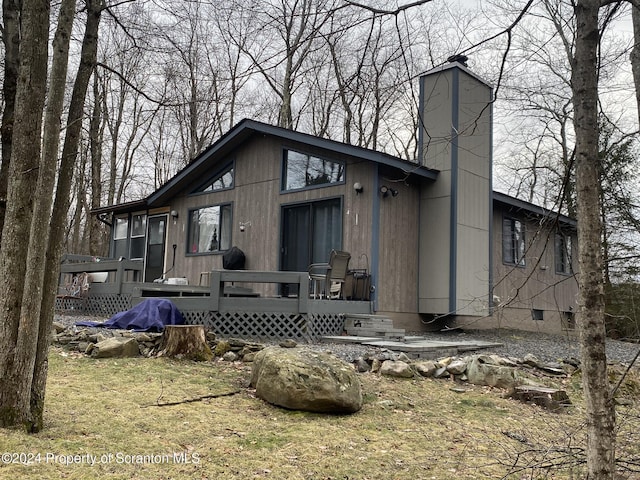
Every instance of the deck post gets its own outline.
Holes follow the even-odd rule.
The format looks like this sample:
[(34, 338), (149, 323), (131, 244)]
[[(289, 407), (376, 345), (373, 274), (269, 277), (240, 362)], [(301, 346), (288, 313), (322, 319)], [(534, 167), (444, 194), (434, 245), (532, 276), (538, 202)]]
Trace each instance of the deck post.
[(221, 271), (212, 270), (210, 273), (210, 297), (211, 311), (219, 311), (219, 307), (220, 297), (223, 292), (221, 289)]
[(309, 278), (308, 273), (304, 272), (305, 273), (300, 273), (299, 279), (298, 298), (298, 311), (301, 313), (308, 313), (309, 289)]
[(116, 276), (115, 280), (117, 293), (120, 294), (122, 293), (122, 285), (124, 281), (124, 262), (121, 260), (118, 264), (116, 272)]

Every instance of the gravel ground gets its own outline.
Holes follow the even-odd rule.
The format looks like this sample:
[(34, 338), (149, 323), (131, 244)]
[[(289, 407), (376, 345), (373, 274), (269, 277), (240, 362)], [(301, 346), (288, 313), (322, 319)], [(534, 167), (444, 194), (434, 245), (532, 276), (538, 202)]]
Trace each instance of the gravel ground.
[[(429, 333), (421, 332), (416, 334), (432, 340), (449, 341), (461, 340), (468, 341), (478, 340), (501, 343), (503, 346), (479, 351), (485, 353), (494, 353), (502, 356), (522, 358), (527, 354), (534, 354), (539, 360), (552, 362), (560, 359), (579, 358), (580, 352), (579, 342), (576, 336), (562, 335), (551, 335), (542, 333), (500, 329), (498, 330), (473, 330)], [(351, 361), (361, 356), (376, 355), (383, 353), (384, 349), (352, 343), (321, 343), (308, 346), (313, 349), (327, 350), (346, 360)], [(640, 344), (630, 343), (607, 339), (606, 347), (608, 361), (613, 362), (628, 363), (632, 361), (640, 349)], [(79, 321), (91, 321), (100, 322), (106, 319), (82, 316), (56, 315), (54, 320), (70, 327)], [(108, 334), (109, 330), (99, 329)]]

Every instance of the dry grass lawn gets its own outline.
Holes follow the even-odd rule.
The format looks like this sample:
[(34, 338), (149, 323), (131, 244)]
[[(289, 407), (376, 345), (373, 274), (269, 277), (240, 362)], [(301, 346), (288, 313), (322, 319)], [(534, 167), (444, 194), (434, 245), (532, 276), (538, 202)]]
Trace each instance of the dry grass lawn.
[[(34, 436), (11, 430), (2, 430), (0, 479), (251, 479), (381, 479), (580, 478), (582, 472), (583, 418), (578, 379), (573, 379), (565, 385), (575, 406), (565, 414), (553, 414), (503, 397), (503, 391), (464, 385), (465, 393), (451, 390), (457, 384), (444, 380), (418, 379), (395, 379), (369, 374), (361, 375), (365, 400), (363, 410), (351, 416), (331, 416), (283, 410), (260, 401), (247, 386), (251, 366), (219, 362), (195, 363), (156, 358), (110, 359), (96, 360), (51, 349), (45, 431)], [(639, 458), (638, 405), (619, 410), (621, 455), (628, 459)], [(170, 406), (156, 405), (227, 393), (233, 394)]]

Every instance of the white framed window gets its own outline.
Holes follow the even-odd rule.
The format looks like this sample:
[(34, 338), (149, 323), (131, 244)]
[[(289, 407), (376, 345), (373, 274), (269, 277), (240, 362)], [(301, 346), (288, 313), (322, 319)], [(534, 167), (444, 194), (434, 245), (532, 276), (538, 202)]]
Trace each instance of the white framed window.
[(140, 214), (133, 214), (131, 221), (131, 234), (130, 257), (132, 259), (139, 259), (144, 258), (146, 239), (146, 232), (147, 218), (146, 214), (138, 213)]
[(128, 230), (128, 217), (117, 217), (115, 220), (114, 236), (114, 240), (121, 240), (127, 238)]

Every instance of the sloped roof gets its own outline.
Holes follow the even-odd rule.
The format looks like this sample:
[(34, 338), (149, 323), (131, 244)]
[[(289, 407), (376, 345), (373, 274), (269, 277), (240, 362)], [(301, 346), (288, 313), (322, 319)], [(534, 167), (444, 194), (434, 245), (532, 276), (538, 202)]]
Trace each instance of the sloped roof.
[(495, 191), (493, 193), (493, 203), (498, 203), (517, 210), (524, 211), (543, 217), (555, 219), (562, 223), (572, 227), (577, 227), (577, 220), (557, 212), (505, 194)]
[(439, 172), (387, 154), (364, 148), (287, 129), (248, 119), (244, 119), (212, 145), (203, 152), (190, 164), (178, 173), (174, 177), (148, 197), (149, 206), (157, 206), (166, 202), (173, 195), (175, 191), (195, 181), (199, 181), (206, 171), (209, 159), (215, 156), (217, 157), (226, 155), (253, 135), (266, 135), (280, 138), (285, 140), (303, 143), (329, 151), (367, 160), (399, 169), (430, 180), (435, 180)]
[(221, 158), (229, 154), (237, 147), (255, 135), (267, 135), (289, 141), (302, 143), (329, 151), (384, 165), (429, 180), (436, 180), (438, 171), (380, 152), (275, 126), (249, 119), (244, 119), (212, 145), (202, 152), (197, 158), (144, 200), (117, 205), (108, 206), (93, 210), (93, 213), (120, 212), (129, 212), (134, 205), (138, 209), (143, 205), (147, 207), (159, 207), (167, 204), (174, 195), (191, 184), (201, 181), (202, 177), (208, 174), (210, 160), (214, 158)]

